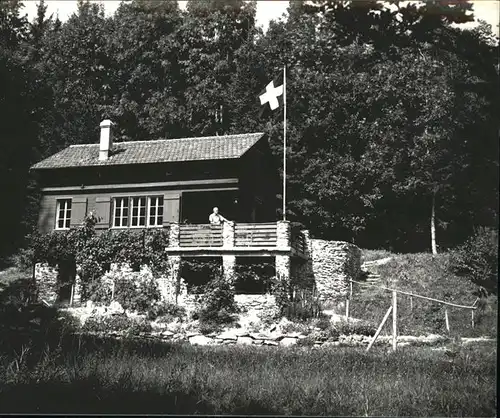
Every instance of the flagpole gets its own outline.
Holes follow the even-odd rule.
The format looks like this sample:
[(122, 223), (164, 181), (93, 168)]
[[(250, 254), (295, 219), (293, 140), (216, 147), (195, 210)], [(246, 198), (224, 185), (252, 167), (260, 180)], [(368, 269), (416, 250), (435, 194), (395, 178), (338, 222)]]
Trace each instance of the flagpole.
[(283, 220), (286, 220), (286, 124), (287, 120), (286, 105), (286, 66), (283, 66), (283, 91), (284, 113), (284, 121), (283, 125), (284, 133), (283, 132), (284, 138), (283, 143), (284, 147), (283, 152)]

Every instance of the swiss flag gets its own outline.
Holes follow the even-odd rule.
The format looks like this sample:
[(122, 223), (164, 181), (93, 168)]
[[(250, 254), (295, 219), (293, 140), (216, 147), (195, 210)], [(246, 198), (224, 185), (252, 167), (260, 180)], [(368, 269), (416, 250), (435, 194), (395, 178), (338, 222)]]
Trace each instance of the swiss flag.
[(282, 106), (284, 97), (284, 91), (283, 74), (281, 73), (280, 75), (269, 82), (259, 95), (259, 99), (261, 107), (260, 116), (262, 116), (265, 112), (270, 110), (273, 111)]

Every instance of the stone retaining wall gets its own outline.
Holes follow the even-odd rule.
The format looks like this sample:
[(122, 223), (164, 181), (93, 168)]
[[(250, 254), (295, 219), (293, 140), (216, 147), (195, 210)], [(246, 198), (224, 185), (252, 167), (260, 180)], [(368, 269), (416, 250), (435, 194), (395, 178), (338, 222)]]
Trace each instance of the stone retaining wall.
[(276, 308), (276, 301), (274, 295), (268, 294), (235, 294), (235, 301), (237, 306), (247, 311), (260, 311), (268, 309), (272, 309)]
[[(249, 312), (252, 311), (256, 313), (264, 310), (276, 308), (275, 296), (268, 294), (236, 294), (234, 297), (236, 305), (245, 312)], [(201, 295), (183, 294), (179, 296), (178, 301), (179, 305), (183, 306), (188, 311), (193, 311), (196, 307), (196, 298)]]
[(349, 293), (349, 280), (356, 280), (359, 276), (361, 272), (361, 252), (358, 247), (350, 243), (339, 241), (329, 241), (317, 239), (310, 239), (310, 255), (309, 268), (313, 275), (320, 300), (324, 302), (330, 301), (333, 302), (344, 301)]
[(35, 281), (37, 285), (38, 289), (38, 296), (39, 300), (43, 300), (50, 304), (54, 304), (57, 300), (58, 294), (58, 285), (57, 281), (58, 275), (58, 268), (49, 266), (47, 263), (35, 263)]

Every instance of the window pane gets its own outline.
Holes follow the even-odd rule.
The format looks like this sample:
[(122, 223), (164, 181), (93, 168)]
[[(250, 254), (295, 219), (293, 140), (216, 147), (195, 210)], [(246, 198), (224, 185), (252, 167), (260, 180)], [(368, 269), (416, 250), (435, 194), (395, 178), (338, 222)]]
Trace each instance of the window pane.
[(162, 215), (158, 215), (157, 218), (157, 226), (159, 226), (163, 224), (163, 217)]
[(71, 199), (57, 199), (56, 218), (56, 228), (61, 229), (70, 228), (71, 214)]

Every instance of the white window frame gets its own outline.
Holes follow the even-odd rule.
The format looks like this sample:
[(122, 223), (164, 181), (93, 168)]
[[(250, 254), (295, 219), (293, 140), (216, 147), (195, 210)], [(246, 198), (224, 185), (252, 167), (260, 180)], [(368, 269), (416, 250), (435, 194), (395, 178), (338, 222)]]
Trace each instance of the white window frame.
[[(147, 197), (143, 196), (131, 196), (129, 205), (130, 209), (130, 215), (129, 228), (147, 228), (148, 205), (148, 201)], [(141, 217), (140, 212), (141, 208), (144, 208), (144, 225), (139, 225), (139, 221)], [(136, 217), (138, 225), (133, 225), (134, 218), (133, 211), (136, 206), (138, 211)], [(140, 205), (141, 199), (144, 199), (144, 206)], [(138, 200), (138, 205), (134, 205), (134, 200)]]
[[(130, 223), (131, 214), (130, 207), (130, 197), (126, 196), (118, 196), (113, 198), (113, 209), (112, 228), (128, 228)], [(121, 204), (120, 207), (120, 213), (118, 217), (120, 221), (120, 225), (116, 226), (115, 222), (117, 218), (116, 216), (117, 202), (119, 199), (122, 202), (127, 202), (127, 205)], [(127, 210), (127, 220), (124, 226), (123, 221), (124, 216), (123, 214), (125, 207)]]
[[(159, 195), (160, 196), (149, 196), (147, 202), (147, 228), (154, 228), (163, 227), (164, 204), (165, 201), (163, 196)], [(157, 210), (154, 216), (155, 220), (155, 224), (150, 224), (150, 220), (152, 216), (150, 211), (153, 206)], [(162, 222), (158, 223), (158, 219), (160, 215), (160, 209), (161, 211), (161, 221)], [(156, 200), (156, 205), (152, 206), (152, 200)], [(159, 204), (161, 198), (162, 200), (162, 205)]]
[[(72, 198), (60, 198), (62, 199), (57, 199), (56, 204), (56, 217), (55, 230), (66, 230), (70, 229), (71, 223), (72, 202)], [(62, 219), (64, 227), (59, 227), (59, 221), (61, 221), (60, 215), (61, 209), (63, 210), (63, 217)], [(61, 203), (65, 203), (64, 208), (61, 208)], [(67, 207), (69, 202), (69, 208)]]

